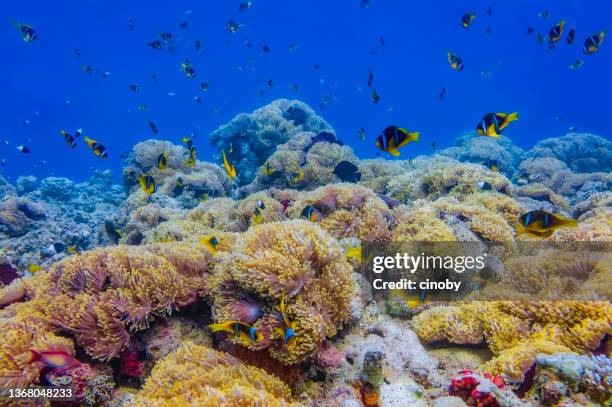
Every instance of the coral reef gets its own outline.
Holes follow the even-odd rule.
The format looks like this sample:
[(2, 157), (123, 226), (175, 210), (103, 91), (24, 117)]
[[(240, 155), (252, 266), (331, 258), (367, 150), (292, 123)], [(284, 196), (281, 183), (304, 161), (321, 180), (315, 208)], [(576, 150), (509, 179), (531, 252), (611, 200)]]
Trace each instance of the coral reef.
[(159, 406), (193, 405), (210, 406), (216, 405), (239, 406), (252, 406), (256, 405), (296, 407), (301, 404), (293, 401), (290, 389), (276, 377), (258, 368), (244, 365), (241, 361), (227, 354), (189, 342), (186, 342), (178, 349), (156, 364), (151, 375), (146, 381), (141, 391), (125, 405), (133, 407), (154, 405)]
[(243, 113), (236, 116), (228, 123), (221, 126), (210, 134), (210, 142), (220, 150), (229, 151), (231, 143), (233, 150), (229, 157), (236, 166), (238, 176), (237, 180), (240, 185), (245, 185), (253, 180), (257, 172), (264, 163), (272, 154), (277, 146), (286, 142), (298, 133), (309, 132), (315, 135), (322, 131), (333, 131), (331, 127), (306, 104), (296, 100), (279, 99), (249, 114)]
[[(456, 146), (407, 160), (359, 159), (323, 119), (301, 101), (280, 99), (253, 112), (238, 115), (212, 133), (209, 141), (237, 167), (238, 178), (232, 179), (221, 165), (186, 158), (195, 140), (182, 140), (184, 147), (160, 139), (138, 142), (126, 156), (121, 186), (112, 184), (111, 171), (95, 171), (87, 182), (77, 183), (69, 178), (20, 176), (13, 186), (0, 175), (0, 390), (37, 384), (69, 384), (77, 390), (77, 402), (83, 405), (131, 406), (218, 405), (312, 406), (331, 407), (593, 405), (610, 404), (611, 273), (612, 207), (611, 142), (598, 136), (574, 133), (540, 142), (525, 152), (506, 137), (496, 139), (467, 134), (458, 138)], [(414, 301), (415, 293), (373, 290), (366, 274), (357, 273), (370, 245), (419, 248), (423, 242), (441, 242), (439, 248), (461, 245), (461, 257), (474, 247), (487, 251), (486, 275), (475, 274), (469, 289), (444, 298), (431, 293)], [(578, 226), (559, 229), (547, 238), (517, 233), (519, 218), (535, 209), (575, 218)], [(357, 183), (343, 183), (333, 170), (342, 161), (351, 162), (362, 174)], [(157, 190), (150, 195), (138, 185), (141, 174), (152, 175)]]
[(496, 356), (482, 368), (494, 374), (500, 374), (512, 383), (523, 382), (526, 373), (534, 364), (537, 355), (571, 351), (583, 353), (597, 349), (606, 335), (612, 334), (611, 306), (608, 301), (590, 302), (568, 301), (561, 302), (551, 301), (544, 302), (526, 301), (491, 301), (467, 303), (455, 306), (436, 307), (424, 311), (412, 320), (413, 329), (425, 344), (442, 340), (457, 344), (477, 344), (485, 342)]
[[(241, 343), (240, 338), (230, 338), (254, 350), (267, 349), (271, 356), (285, 364), (298, 363), (314, 355), (325, 338), (334, 336), (351, 314), (351, 303), (358, 290), (350, 267), (338, 243), (319, 227), (308, 222), (296, 220), (282, 223), (270, 223), (253, 227), (239, 237), (234, 250), (226, 256), (215, 269), (212, 292), (214, 319), (219, 322), (238, 320), (252, 325), (266, 337), (260, 342)], [(295, 323), (295, 343), (292, 347), (285, 343), (275, 328), (281, 328), (282, 319), (278, 318), (276, 311), (284, 295), (286, 302), (285, 318)]]
[(0, 203), (0, 233), (4, 234), (8, 237), (19, 237), (26, 233), (29, 226), (31, 229), (33, 221), (45, 220), (46, 214), (44, 207), (26, 198), (10, 197)]
[[(138, 143), (133, 148), (126, 159), (126, 165), (123, 170), (123, 186), (131, 192), (124, 206), (124, 210), (130, 214), (137, 208), (153, 203), (168, 208), (192, 208), (198, 205), (201, 199), (230, 195), (234, 184), (222, 167), (214, 164), (197, 160), (190, 166), (187, 162), (187, 149), (173, 144), (167, 141), (153, 139)], [(148, 174), (154, 178), (157, 190), (154, 194), (150, 196), (141, 190), (138, 181), (141, 174)], [(161, 169), (156, 167), (156, 161), (162, 152), (166, 154), (167, 160), (167, 168)]]
[(608, 172), (612, 171), (612, 142), (602, 137), (585, 133), (569, 133), (566, 136), (541, 140), (525, 155), (529, 158), (551, 157), (561, 161), (567, 165), (572, 171), (588, 173), (593, 172)]
[(112, 184), (112, 172), (96, 170), (87, 182), (75, 184), (69, 179), (52, 177), (42, 180), (40, 187), (20, 197), (7, 197), (0, 205), (5, 210), (0, 210), (0, 249), (8, 260), (24, 272), (30, 264), (46, 266), (69, 255), (69, 248), (73, 246), (77, 250), (83, 250), (114, 242), (108, 239), (101, 226), (108, 219), (113, 219), (120, 216), (120, 206), (125, 198), (125, 194), (120, 186)]
[(456, 139), (456, 146), (439, 151), (439, 154), (450, 157), (463, 162), (468, 162), (480, 164), (488, 160), (496, 160), (500, 162), (502, 167), (499, 169), (505, 174), (512, 175), (523, 158), (525, 154), (524, 150), (514, 145), (510, 139), (504, 136), (496, 139), (480, 136), (475, 133), (466, 133)]
[(10, 381), (0, 384), (8, 387), (17, 379), (21, 385), (36, 382), (42, 366), (28, 362), (28, 349), (38, 350), (36, 343), (45, 343), (41, 351), (56, 350), (56, 346), (47, 344), (55, 341), (63, 344), (63, 352), (73, 356), (74, 350), (71, 340), (54, 336), (60, 332), (70, 334), (83, 349), (93, 358), (104, 361), (117, 357), (131, 342), (130, 332), (146, 329), (155, 317), (170, 315), (174, 310), (188, 305), (207, 293), (206, 281), (210, 274), (212, 255), (204, 248), (186, 243), (170, 243), (163, 245), (153, 245), (137, 247), (121, 246), (113, 248), (99, 249), (66, 259), (56, 264), (48, 271), (20, 281), (25, 285), (26, 302), (14, 302), (0, 312), (1, 332), (5, 335), (0, 352), (0, 370), (13, 371), (8, 375), (1, 375)]
[(612, 400), (612, 395), (610, 391), (610, 376), (612, 372), (612, 361), (607, 355), (586, 356), (573, 353), (557, 353), (550, 355), (539, 355), (536, 359), (535, 372), (533, 381), (534, 385), (531, 391), (531, 396), (537, 401), (545, 405), (571, 405), (576, 402), (585, 405), (599, 404), (608, 406)]
[(14, 187), (1, 175), (0, 176), (0, 199), (4, 199), (5, 197), (12, 196), (16, 196), (17, 193)]
[[(272, 172), (267, 174), (261, 169), (256, 173), (255, 178), (251, 183), (240, 189), (239, 195), (244, 196), (263, 189), (272, 187), (277, 188), (290, 188), (311, 189), (338, 181), (338, 177), (332, 173), (335, 167), (340, 161), (359, 162), (350, 147), (324, 141), (316, 141), (317, 133), (297, 133), (288, 142), (278, 146), (276, 150), (266, 161)], [(297, 174), (299, 179), (295, 180), (291, 174)]]
[[(304, 207), (311, 206), (317, 211), (317, 223), (330, 234), (338, 239), (353, 237), (368, 241), (389, 239), (391, 235), (390, 230), (393, 220), (393, 215), (387, 204), (369, 189), (353, 184), (334, 184), (318, 188), (313, 191), (301, 193), (295, 196), (293, 203), (286, 211), (290, 218), (301, 218)], [(278, 194), (279, 199), (282, 194)]]

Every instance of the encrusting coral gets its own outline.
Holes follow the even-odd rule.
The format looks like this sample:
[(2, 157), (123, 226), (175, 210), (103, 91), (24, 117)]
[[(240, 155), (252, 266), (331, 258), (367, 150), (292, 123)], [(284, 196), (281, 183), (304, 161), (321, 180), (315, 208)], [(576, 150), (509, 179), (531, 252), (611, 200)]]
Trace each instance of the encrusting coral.
[[(315, 354), (325, 338), (334, 336), (351, 314), (351, 302), (358, 291), (352, 270), (338, 242), (316, 225), (305, 221), (296, 220), (282, 223), (270, 223), (253, 227), (239, 237), (234, 249), (217, 265), (213, 277), (213, 316), (216, 321), (238, 320), (252, 325), (265, 336), (262, 342), (243, 343), (239, 338), (232, 337), (232, 341), (237, 341), (253, 350), (267, 349), (271, 356), (285, 364), (298, 363)], [(278, 317), (277, 310), (284, 294), (286, 305), (285, 316), (295, 323), (295, 344), (284, 343), (283, 338), (275, 328), (281, 328), (282, 321)]]
[(146, 381), (141, 391), (125, 404), (130, 407), (166, 406), (170, 407), (187, 405), (208, 406), (246, 406), (295, 407), (302, 405), (292, 400), (291, 390), (281, 380), (261, 369), (246, 365), (238, 359), (225, 353), (186, 341), (182, 346), (155, 365), (151, 375)]

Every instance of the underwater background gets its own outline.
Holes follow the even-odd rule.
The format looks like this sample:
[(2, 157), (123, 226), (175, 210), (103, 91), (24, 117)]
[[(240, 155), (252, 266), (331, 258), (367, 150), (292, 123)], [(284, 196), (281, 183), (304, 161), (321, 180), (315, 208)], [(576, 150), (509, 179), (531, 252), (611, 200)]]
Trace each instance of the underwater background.
[(60, 405), (119, 407), (240, 406), (301, 407), (459, 407), (612, 406), (612, 143), (610, 130), (612, 53), (607, 35), (612, 21), (610, 1), (454, 1), (420, 2), (381, 0), (320, 1), (58, 1), (3, 2), (0, 12), (0, 53), (3, 57), (0, 113), (0, 406), (42, 405), (54, 394)]
[[(431, 152), (432, 141), (442, 148), (452, 145), (456, 136), (473, 129), (486, 111), (519, 112), (521, 118), (508, 134), (517, 145), (528, 148), (541, 139), (565, 134), (570, 127), (611, 138), (609, 126), (612, 60), (610, 52), (582, 55), (583, 39), (606, 28), (612, 19), (612, 8), (607, 1), (438, 1), (432, 2), (372, 1), (368, 7), (360, 7), (358, 1), (256, 2), (244, 13), (232, 1), (145, 1), (113, 2), (65, 0), (58, 4), (35, 0), (26, 3), (11, 1), (3, 3), (0, 52), (6, 58), (0, 79), (2, 89), (0, 137), (11, 145), (0, 145), (0, 157), (7, 160), (1, 174), (13, 177), (26, 174), (67, 176), (81, 181), (95, 168), (114, 168), (116, 175), (122, 166), (121, 154), (152, 135), (146, 123), (151, 120), (160, 128), (156, 138), (175, 140), (195, 132), (200, 139), (200, 156), (210, 160), (216, 152), (205, 140), (210, 132), (240, 112), (251, 111), (279, 97), (297, 98), (313, 106), (335, 129), (340, 138), (362, 157), (373, 157), (372, 141), (389, 123), (420, 131), (422, 138), (410, 148), (409, 156)], [(83, 150), (68, 151), (58, 134), (59, 128), (82, 128), (92, 138), (103, 141), (110, 152), (108, 161), (99, 161)], [(571, 47), (562, 40), (551, 53), (537, 41), (537, 32), (545, 35), (560, 18), (576, 29), (577, 39)], [(177, 36), (176, 53), (153, 49), (147, 45), (165, 30)], [(40, 36), (36, 43), (25, 44), (10, 22), (14, 19), (34, 26)], [(451, 70), (446, 59), (447, 49), (459, 54), (466, 64), (463, 73)], [(369, 68), (374, 74), (374, 86), (382, 100), (373, 105), (366, 82)], [(179, 66), (188, 57), (197, 71), (196, 79), (187, 79)], [(462, 14), (474, 11), (478, 16), (467, 30), (459, 25)], [(244, 25), (236, 34), (225, 29), (228, 20)], [(577, 70), (567, 69), (577, 59), (584, 59), (584, 66)], [(362, 126), (368, 134), (366, 143), (358, 139), (357, 133)], [(26, 144), (33, 152), (25, 156), (15, 149)], [(80, 68), (88, 64), (99, 72), (89, 75)], [(202, 81), (210, 84), (207, 93), (197, 89)], [(331, 99), (324, 109), (319, 108), (326, 94)], [(130, 92), (129, 84), (139, 84), (139, 93)], [(194, 45), (198, 38), (204, 46), (196, 53)], [(552, 15), (545, 20), (537, 15), (546, 10)], [(177, 27), (183, 20), (190, 25), (186, 31)], [(448, 92), (443, 101), (438, 97), (443, 87)], [(527, 27), (535, 27), (536, 33), (525, 35)], [(136, 107), (145, 103), (150, 110), (143, 112)], [(130, 17), (134, 23), (134, 31), (127, 30)], [(261, 50), (264, 45), (271, 47), (268, 55)], [(104, 80), (101, 72), (111, 73)], [(193, 100), (201, 96), (201, 105)]]

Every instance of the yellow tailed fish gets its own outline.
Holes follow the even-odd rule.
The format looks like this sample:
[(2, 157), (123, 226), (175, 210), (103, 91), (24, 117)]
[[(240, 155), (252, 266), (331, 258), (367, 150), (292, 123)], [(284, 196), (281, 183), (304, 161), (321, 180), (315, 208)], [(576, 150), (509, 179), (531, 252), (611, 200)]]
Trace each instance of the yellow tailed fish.
[(45, 269), (39, 265), (35, 264), (30, 264), (29, 266), (28, 264), (27, 270), (31, 273), (35, 273), (39, 271), (43, 271)]
[(88, 145), (89, 147), (96, 156), (100, 158), (104, 159), (108, 158), (108, 153), (105, 147), (101, 144), (95, 140), (92, 139), (84, 135), (83, 139)]
[(226, 155), (224, 151), (222, 151), (224, 166), (226, 171), (228, 175), (231, 179), (235, 179), (237, 175), (236, 170), (233, 164), (231, 166), (227, 159)]
[(236, 335), (238, 337), (246, 344), (261, 342), (264, 338), (263, 334), (254, 327), (240, 321), (232, 320), (221, 323), (209, 324), (208, 327), (212, 333), (219, 332), (225, 332)]
[(295, 321), (290, 321), (286, 314), (285, 299), (285, 295), (284, 290), (281, 295), (281, 300), (278, 308), (276, 312), (276, 317), (281, 323), (281, 327), (276, 327), (275, 330), (283, 339), (283, 341), (288, 348), (295, 346), (296, 334), (296, 325)]
[(204, 246), (208, 248), (212, 253), (216, 252), (219, 243), (218, 239), (214, 236), (205, 236), (200, 239), (200, 243)]
[(156, 184), (154, 178), (151, 176), (146, 174), (142, 174), (139, 178), (139, 183), (142, 190), (149, 195), (155, 194), (156, 190)]
[(167, 162), (168, 158), (166, 153), (164, 152), (163, 152), (157, 157), (155, 165), (158, 169), (162, 171), (166, 169), (167, 167)]
[(562, 228), (572, 228), (577, 227), (578, 224), (576, 220), (542, 210), (536, 210), (525, 213), (519, 217), (519, 222), (517, 226), (517, 234), (528, 234), (542, 238), (548, 238), (553, 234), (555, 230)]
[(388, 126), (383, 132), (383, 133), (377, 136), (375, 144), (381, 150), (389, 153), (394, 156), (399, 156), (400, 154), (398, 149), (406, 145), (411, 142), (415, 142), (419, 140), (419, 132), (408, 132), (406, 129), (395, 126)]

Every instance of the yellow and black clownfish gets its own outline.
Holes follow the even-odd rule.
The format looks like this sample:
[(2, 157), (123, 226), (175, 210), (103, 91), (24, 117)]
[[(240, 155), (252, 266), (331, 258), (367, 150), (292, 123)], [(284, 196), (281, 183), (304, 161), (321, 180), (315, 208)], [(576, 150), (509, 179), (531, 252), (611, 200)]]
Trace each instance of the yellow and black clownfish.
[(317, 213), (315, 209), (310, 205), (308, 205), (302, 210), (301, 215), (302, 218), (306, 218), (309, 221), (314, 223), (317, 219)]
[(583, 48), (583, 53), (587, 55), (593, 54), (593, 53), (597, 52), (602, 44), (607, 33), (607, 29), (591, 36), (586, 39)]
[(208, 325), (208, 327), (212, 333), (219, 332), (225, 332), (236, 335), (241, 341), (247, 345), (251, 343), (258, 343), (264, 340), (264, 335), (253, 326), (236, 320), (230, 320), (225, 322), (212, 324)]
[(273, 173), (275, 170), (275, 169), (269, 162), (265, 162), (262, 168), (262, 170), (265, 175), (269, 175)]
[(89, 147), (96, 156), (102, 159), (104, 159), (108, 158), (108, 153), (104, 145), (101, 144), (95, 140), (92, 139), (86, 136), (82, 138), (88, 145)]
[(553, 44), (559, 41), (563, 35), (565, 23), (565, 20), (562, 20), (549, 30), (548, 41), (549, 44)]
[(461, 19), (461, 25), (463, 28), (467, 28), (471, 25), (472, 21), (476, 18), (476, 14), (472, 12), (473, 13), (468, 13), (463, 15)]
[(448, 61), (452, 69), (458, 72), (459, 72), (463, 71), (464, 67), (463, 61), (461, 57), (454, 53), (449, 51), (447, 54)]
[(200, 243), (204, 246), (208, 248), (211, 253), (215, 253), (218, 247), (219, 243), (218, 239), (214, 236), (205, 236), (200, 239)]
[(191, 145), (188, 156), (186, 161), (186, 165), (189, 167), (193, 167), (196, 165), (197, 159), (197, 151), (195, 146)]
[(154, 178), (151, 176), (146, 174), (142, 174), (139, 178), (139, 183), (142, 190), (149, 195), (155, 194), (156, 190), (156, 184)]
[(519, 222), (517, 226), (517, 234), (529, 234), (537, 237), (546, 238), (551, 236), (556, 229), (563, 228), (570, 228), (577, 227), (577, 221), (573, 219), (568, 218), (542, 210), (536, 210), (525, 213), (519, 217)]
[(387, 127), (376, 139), (375, 145), (381, 150), (389, 153), (394, 156), (400, 156), (400, 152), (397, 150), (410, 142), (419, 141), (419, 132), (408, 132), (406, 129), (391, 125)]
[(158, 169), (162, 171), (166, 169), (167, 167), (167, 159), (168, 161), (167, 154), (164, 152), (163, 152), (157, 157), (155, 165)]
[(490, 112), (485, 114), (483, 118), (478, 124), (476, 128), (477, 133), (482, 136), (495, 137), (499, 137), (504, 129), (512, 122), (518, 120), (518, 113), (516, 112), (509, 114), (501, 112), (499, 113), (494, 113)]

